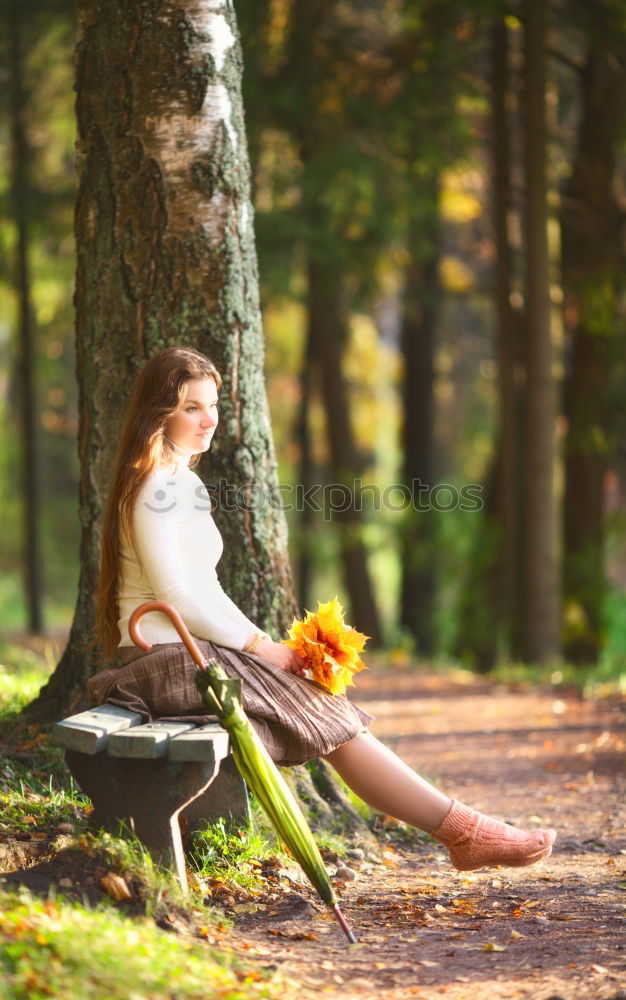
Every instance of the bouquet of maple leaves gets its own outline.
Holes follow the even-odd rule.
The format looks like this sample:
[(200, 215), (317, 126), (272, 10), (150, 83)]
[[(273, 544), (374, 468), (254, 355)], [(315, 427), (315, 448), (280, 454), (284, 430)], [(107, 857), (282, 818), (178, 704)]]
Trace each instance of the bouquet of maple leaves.
[(318, 612), (307, 611), (304, 620), (294, 619), (284, 643), (292, 648), (305, 660), (307, 673), (311, 678), (335, 694), (343, 694), (347, 686), (354, 684), (353, 675), (366, 668), (359, 656), (369, 637), (344, 623), (344, 609), (336, 598), (324, 604), (318, 602)]

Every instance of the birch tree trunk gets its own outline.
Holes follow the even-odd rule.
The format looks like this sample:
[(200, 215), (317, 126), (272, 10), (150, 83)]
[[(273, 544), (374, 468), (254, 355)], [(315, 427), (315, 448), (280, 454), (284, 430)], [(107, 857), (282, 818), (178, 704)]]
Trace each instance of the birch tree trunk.
[(247, 152), (241, 93), (242, 61), (233, 6), (225, 0), (118, 0), (79, 0), (76, 69), (79, 188), (75, 223), (78, 259), (76, 287), (77, 363), (80, 392), (80, 515), (83, 527), (79, 592), (69, 643), (53, 676), (29, 711), (43, 719), (58, 717), (82, 702), (86, 680), (99, 666), (97, 651), (83, 649), (91, 636), (99, 549), (99, 526), (122, 415), (134, 374), (145, 359), (168, 344), (186, 343), (210, 355), (223, 376), (220, 430), (199, 472), (205, 481), (230, 487), (221, 492), (231, 510), (214, 515), (225, 540), (220, 575), (226, 590), (261, 627), (275, 632), (287, 625), (294, 607), (283, 514), (266, 501), (277, 479), (263, 375), (263, 348)]

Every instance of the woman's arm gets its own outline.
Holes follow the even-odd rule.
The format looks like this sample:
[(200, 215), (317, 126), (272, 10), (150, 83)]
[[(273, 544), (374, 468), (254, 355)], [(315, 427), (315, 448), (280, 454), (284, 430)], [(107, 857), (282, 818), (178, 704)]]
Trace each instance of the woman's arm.
[(242, 647), (244, 652), (253, 646), (252, 652), (273, 664), (300, 676), (304, 676), (305, 669), (303, 660), (295, 651), (279, 642), (274, 642), (269, 635), (252, 625), (250, 621), (232, 600), (223, 590), (220, 583), (220, 590), (222, 597), (222, 606), (225, 612), (229, 612), (232, 619), (246, 624), (249, 629), (247, 643)]
[(254, 652), (280, 668), (299, 675), (304, 674), (304, 661), (295, 651), (281, 643), (276, 643), (252, 622), (225, 593), (216, 578), (210, 606), (197, 600), (190, 585), (185, 559), (184, 547), (181, 541), (179, 516), (176, 502), (159, 506), (153, 502), (161, 483), (158, 476), (151, 478), (140, 492), (135, 505), (133, 521), (135, 554), (140, 568), (157, 600), (162, 600), (176, 607), (192, 634), (231, 648), (243, 651), (249, 647), (260, 634), (262, 638), (255, 644)]
[(180, 534), (179, 517), (175, 503), (164, 509), (159, 509), (151, 502), (155, 489), (154, 479), (141, 490), (134, 509), (133, 522), (133, 533), (134, 551), (140, 570), (147, 581), (156, 599), (171, 603), (179, 612), (192, 634), (234, 649), (243, 649), (256, 626), (242, 615), (239, 620), (233, 619), (229, 613), (222, 612), (219, 588), (209, 606), (197, 600), (190, 585)]

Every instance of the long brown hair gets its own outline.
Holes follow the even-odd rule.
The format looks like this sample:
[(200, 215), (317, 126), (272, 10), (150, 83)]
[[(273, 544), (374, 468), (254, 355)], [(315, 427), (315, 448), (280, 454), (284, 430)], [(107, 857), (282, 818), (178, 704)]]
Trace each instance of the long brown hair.
[[(134, 502), (146, 478), (154, 469), (167, 464), (173, 458), (173, 449), (163, 434), (168, 420), (182, 405), (186, 392), (186, 383), (193, 379), (212, 378), (219, 390), (222, 380), (213, 363), (203, 355), (189, 347), (173, 346), (158, 352), (141, 368), (134, 385), (121, 435), (109, 494), (103, 518), (100, 569), (97, 593), (96, 639), (101, 645), (104, 657), (109, 658), (114, 655), (120, 640), (118, 600), (119, 556), (122, 529), (132, 541), (132, 518)], [(200, 453), (191, 459), (190, 466), (196, 465), (200, 458)]]

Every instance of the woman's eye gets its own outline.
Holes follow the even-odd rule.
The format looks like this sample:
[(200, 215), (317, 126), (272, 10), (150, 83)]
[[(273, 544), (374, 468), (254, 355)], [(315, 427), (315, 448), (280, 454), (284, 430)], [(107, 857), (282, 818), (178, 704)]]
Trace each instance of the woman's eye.
[(186, 409), (186, 412), (194, 412), (197, 408), (198, 407), (192, 406), (191, 406)]

